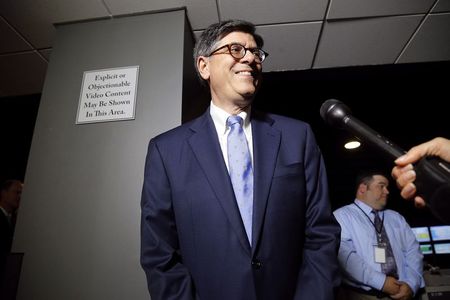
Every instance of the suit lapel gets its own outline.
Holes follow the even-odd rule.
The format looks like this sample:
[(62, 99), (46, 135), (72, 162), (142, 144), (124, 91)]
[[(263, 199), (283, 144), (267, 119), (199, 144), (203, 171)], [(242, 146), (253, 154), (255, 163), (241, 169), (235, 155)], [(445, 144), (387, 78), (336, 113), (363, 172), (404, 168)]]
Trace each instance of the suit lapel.
[(223, 157), (214, 124), (209, 114), (209, 109), (205, 114), (192, 124), (191, 129), (195, 132), (189, 139), (189, 143), (216, 196), (222, 207), (230, 223), (237, 235), (243, 247), (250, 255), (250, 245), (248, 241), (243, 223), (241, 219), (239, 210), (237, 206), (233, 190), (226, 166), (222, 158)]
[(253, 218), (252, 237), (253, 235), (252, 247), (253, 253), (257, 248), (257, 244), (260, 238), (270, 188), (276, 163), (281, 139), (280, 132), (272, 127), (273, 120), (255, 114), (252, 118), (252, 126), (254, 157), (254, 197)]

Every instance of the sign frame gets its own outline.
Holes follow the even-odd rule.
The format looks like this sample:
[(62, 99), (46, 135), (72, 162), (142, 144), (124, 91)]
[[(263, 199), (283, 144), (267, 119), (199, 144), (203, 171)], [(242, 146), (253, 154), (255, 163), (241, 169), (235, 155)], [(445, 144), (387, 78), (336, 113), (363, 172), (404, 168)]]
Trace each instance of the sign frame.
[(76, 124), (94, 123), (129, 120), (135, 119), (135, 108), (138, 84), (139, 66), (121, 67), (84, 71), (82, 82), (76, 119)]

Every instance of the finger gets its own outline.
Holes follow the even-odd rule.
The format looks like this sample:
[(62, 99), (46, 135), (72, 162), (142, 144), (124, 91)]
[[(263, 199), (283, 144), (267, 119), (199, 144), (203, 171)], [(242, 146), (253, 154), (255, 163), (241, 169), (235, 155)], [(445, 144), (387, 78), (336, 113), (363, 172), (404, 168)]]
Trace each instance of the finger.
[(395, 162), (398, 165), (405, 165), (408, 163), (413, 163), (417, 161), (421, 158), (425, 156), (439, 156), (445, 160), (450, 160), (450, 153), (448, 150), (448, 140), (441, 137), (437, 137), (432, 140), (419, 145), (413, 147), (404, 155), (396, 159)]
[(405, 188), (408, 184), (413, 182), (416, 178), (416, 173), (414, 170), (410, 170), (405, 172), (398, 177), (396, 181), (398, 187), (401, 188)]
[(400, 167), (396, 166), (392, 169), (391, 174), (391, 176), (395, 179), (396, 179), (400, 176), (401, 172), (401, 171)]
[(403, 296), (400, 292), (394, 295), (389, 295), (390, 298), (395, 299), (401, 299), (402, 295)]
[(408, 183), (401, 191), (401, 195), (404, 199), (408, 199), (412, 198), (415, 194), (416, 192), (416, 188), (414, 184), (412, 183)]
[(417, 195), (414, 199), (415, 206), (419, 208), (422, 208), (426, 206), (426, 202), (425, 201), (422, 197), (418, 196)]
[(433, 151), (429, 150), (434, 146), (431, 142), (427, 142), (417, 146), (413, 147), (404, 155), (396, 159), (395, 162), (398, 165), (405, 165), (409, 163), (413, 163), (417, 161), (424, 156)]
[(392, 170), (391, 175), (395, 178), (399, 177), (400, 176), (406, 172), (414, 169), (412, 164), (409, 164), (405, 166), (395, 166)]

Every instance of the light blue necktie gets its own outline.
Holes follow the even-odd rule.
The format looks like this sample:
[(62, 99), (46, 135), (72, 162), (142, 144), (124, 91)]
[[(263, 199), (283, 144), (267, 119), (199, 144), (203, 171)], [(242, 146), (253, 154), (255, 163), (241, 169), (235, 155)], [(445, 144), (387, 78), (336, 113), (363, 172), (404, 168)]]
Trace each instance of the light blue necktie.
[(253, 172), (250, 154), (246, 138), (242, 126), (243, 120), (240, 116), (231, 115), (227, 120), (227, 124), (230, 128), (227, 140), (227, 146), (229, 169), (230, 176), (237, 202), (240, 212), (250, 244), (251, 246), (252, 236), (252, 223), (253, 201)]

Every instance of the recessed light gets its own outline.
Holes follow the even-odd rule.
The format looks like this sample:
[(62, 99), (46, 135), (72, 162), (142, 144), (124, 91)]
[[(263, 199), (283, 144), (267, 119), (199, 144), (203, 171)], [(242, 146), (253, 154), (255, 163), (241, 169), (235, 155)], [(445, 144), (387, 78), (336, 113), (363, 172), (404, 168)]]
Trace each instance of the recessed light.
[(344, 146), (346, 149), (355, 149), (359, 147), (361, 146), (359, 145), (361, 145), (359, 141), (351, 141), (347, 142)]

